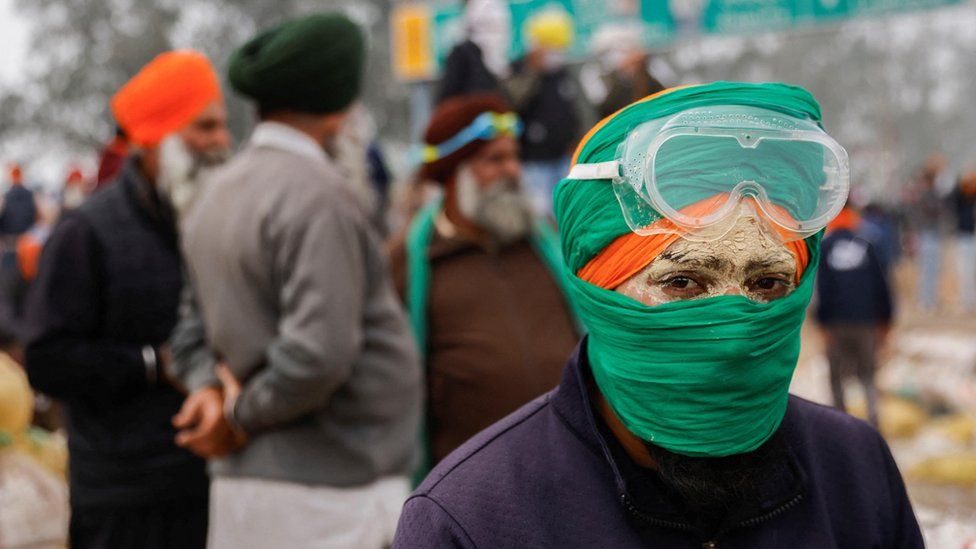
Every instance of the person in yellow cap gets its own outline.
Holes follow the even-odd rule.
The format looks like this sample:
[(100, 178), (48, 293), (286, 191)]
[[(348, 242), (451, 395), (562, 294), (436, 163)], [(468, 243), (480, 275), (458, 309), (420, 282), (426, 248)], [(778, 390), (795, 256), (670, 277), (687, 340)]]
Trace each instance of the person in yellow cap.
[(226, 155), (230, 144), (222, 95), (216, 74), (207, 58), (195, 51), (173, 51), (160, 54), (120, 89), (111, 100), (113, 114), (132, 141), (132, 153), (115, 182), (63, 217), (45, 245), (27, 306), (26, 367), (31, 384), (38, 390), (66, 402), (70, 455), (71, 520), (70, 545), (76, 548), (204, 548), (207, 530), (208, 482), (204, 461), (176, 445), (171, 418), (180, 408), (184, 395), (164, 375), (169, 353), (165, 344), (175, 324), (182, 280), (173, 190), (187, 186)]
[(572, 152), (581, 134), (581, 117), (579, 109), (582, 100), (579, 85), (567, 67), (566, 58), (573, 43), (574, 31), (571, 17), (563, 9), (550, 7), (534, 15), (526, 24), (527, 43), (529, 47), (527, 54), (513, 64), (513, 76), (506, 82), (506, 88), (524, 125), (520, 141), (526, 192), (536, 213), (543, 216), (552, 216), (552, 195), (554, 187), (568, 170)]

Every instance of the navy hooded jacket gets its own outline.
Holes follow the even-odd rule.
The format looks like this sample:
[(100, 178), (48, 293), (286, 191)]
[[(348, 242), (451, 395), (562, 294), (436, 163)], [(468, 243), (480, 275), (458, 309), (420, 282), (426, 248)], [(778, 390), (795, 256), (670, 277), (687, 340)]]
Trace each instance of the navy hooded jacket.
[(884, 440), (867, 424), (841, 412), (791, 396), (786, 414), (777, 435), (784, 438), (791, 459), (772, 470), (761, 488), (762, 502), (715, 536), (699, 532), (676, 504), (627, 458), (612, 450), (613, 441), (603, 435), (591, 407), (588, 386), (592, 386), (584, 343), (569, 362), (559, 386), (473, 438), (438, 465), (405, 504), (393, 548), (627, 548), (647, 547), (814, 548), (842, 547), (871, 548), (923, 548), (923, 541), (900, 475)]
[(816, 308), (816, 319), (823, 325), (851, 324), (860, 325), (881, 325), (890, 323), (893, 315), (893, 300), (885, 269), (873, 244), (847, 229), (840, 229), (829, 233), (824, 239), (821, 248), (821, 260), (816, 282), (818, 301)]

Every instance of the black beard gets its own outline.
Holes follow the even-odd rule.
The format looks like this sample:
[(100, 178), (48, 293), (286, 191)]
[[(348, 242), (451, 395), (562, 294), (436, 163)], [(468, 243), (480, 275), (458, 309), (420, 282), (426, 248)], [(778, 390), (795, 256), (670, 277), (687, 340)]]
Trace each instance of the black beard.
[(689, 515), (696, 518), (702, 528), (711, 529), (738, 510), (759, 505), (760, 495), (759, 489), (770, 470), (770, 464), (786, 456), (787, 449), (782, 437), (777, 433), (757, 449), (751, 452), (723, 457), (694, 457), (677, 454), (648, 442), (644, 442), (657, 466), (660, 478), (682, 501)]

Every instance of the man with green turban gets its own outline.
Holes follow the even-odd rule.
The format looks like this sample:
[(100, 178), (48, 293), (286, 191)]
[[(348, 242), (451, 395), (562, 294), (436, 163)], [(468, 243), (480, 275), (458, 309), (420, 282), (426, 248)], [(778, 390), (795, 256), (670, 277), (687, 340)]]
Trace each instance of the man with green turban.
[(173, 342), (174, 372), (192, 393), (174, 422), (180, 429), (176, 443), (210, 459), (211, 485), (210, 547), (339, 547), (378, 548), (388, 546), (418, 458), (417, 445), (421, 399), (421, 378), (416, 349), (387, 268), (382, 243), (359, 199), (349, 190), (333, 153), (335, 141), (361, 88), (365, 39), (358, 27), (343, 15), (320, 14), (289, 21), (256, 36), (232, 55), (228, 72), (234, 89), (255, 101), (261, 119), (243, 151), (216, 174), (184, 223), (183, 248), (191, 286)]
[(406, 503), (393, 547), (923, 547), (922, 539), (902, 480), (885, 442), (871, 426), (838, 411), (789, 395), (788, 387), (799, 356), (800, 332), (812, 291), (823, 227), (841, 210), (849, 190), (848, 155), (821, 127), (819, 105), (805, 89), (779, 84), (718, 83), (667, 90), (622, 109), (593, 128), (578, 148), (571, 171), (555, 190), (555, 209), (572, 297), (589, 333), (568, 362), (560, 386), (475, 437), (439, 464)]

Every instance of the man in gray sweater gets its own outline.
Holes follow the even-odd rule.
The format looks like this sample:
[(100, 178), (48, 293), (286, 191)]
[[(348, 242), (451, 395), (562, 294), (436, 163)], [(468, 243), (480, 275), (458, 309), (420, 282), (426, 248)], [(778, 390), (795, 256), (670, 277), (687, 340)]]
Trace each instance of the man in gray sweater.
[(182, 430), (176, 442), (212, 459), (210, 547), (383, 547), (391, 541), (399, 510), (409, 491), (408, 476), (415, 466), (421, 395), (421, 377), (417, 354), (391, 282), (381, 245), (356, 197), (344, 188), (341, 173), (328, 153), (359, 90), (362, 78), (363, 38), (357, 26), (341, 15), (315, 15), (288, 22), (258, 35), (231, 56), (229, 74), (233, 88), (256, 101), (262, 119), (243, 152), (217, 173), (183, 225), (183, 245), (193, 297), (185, 302), (182, 322), (174, 337), (174, 373), (191, 393), (175, 421)]

